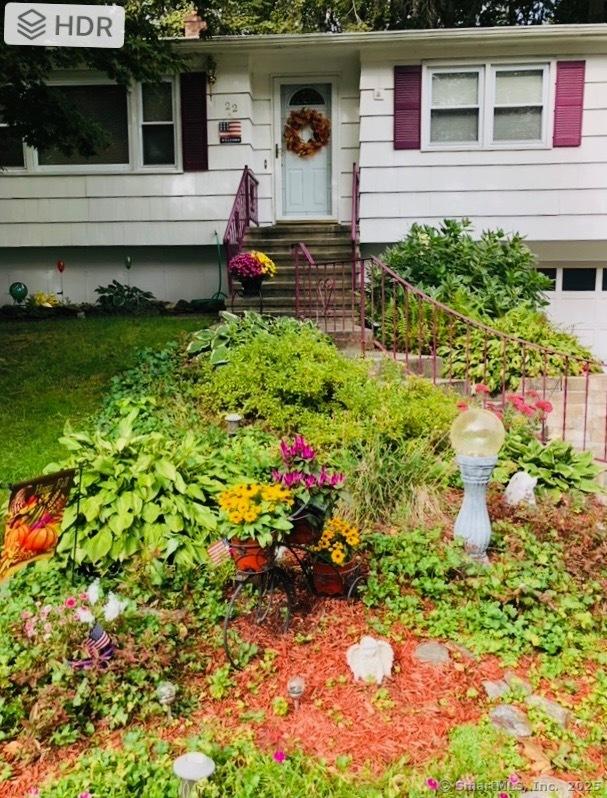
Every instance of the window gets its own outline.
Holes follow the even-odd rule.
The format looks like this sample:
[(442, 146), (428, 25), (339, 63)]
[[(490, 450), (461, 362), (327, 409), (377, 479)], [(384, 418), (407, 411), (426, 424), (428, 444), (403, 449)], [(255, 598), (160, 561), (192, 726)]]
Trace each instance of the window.
[(424, 146), (439, 148), (465, 148), (521, 146), (547, 146), (547, 104), (549, 81), (547, 64), (530, 64), (518, 65), (489, 63), (475, 66), (449, 67), (426, 67), (425, 74), (423, 132)]
[(602, 269), (602, 289), (603, 291), (607, 291), (607, 268)]
[(431, 83), (431, 100), (430, 143), (450, 142), (459, 143), (479, 142), (480, 91), (481, 73), (479, 69), (457, 72), (433, 72)]
[(127, 93), (125, 86), (113, 85), (79, 85), (77, 86), (57, 86), (52, 89), (75, 105), (77, 110), (91, 119), (102, 128), (107, 144), (93, 155), (83, 156), (76, 152), (68, 156), (54, 148), (38, 152), (38, 163), (43, 166), (70, 165), (129, 165), (129, 143)]
[(25, 167), (23, 141), (14, 135), (8, 125), (3, 122), (1, 112), (0, 113), (0, 168), (21, 168)]
[(557, 269), (550, 267), (542, 267), (538, 268), (538, 272), (542, 274), (548, 278), (551, 282), (551, 286), (548, 290), (554, 291), (556, 289)]
[(583, 291), (587, 292), (596, 290), (596, 274), (597, 270), (594, 268), (563, 268), (562, 289), (564, 291), (580, 292)]
[(493, 142), (520, 141), (541, 141), (543, 137), (544, 87), (544, 69), (496, 68), (494, 75), (495, 97), (493, 109)]
[(325, 100), (321, 94), (313, 87), (308, 87), (297, 90), (290, 100), (289, 105), (294, 106), (325, 105)]
[(168, 82), (141, 84), (141, 104), (142, 112), (141, 116), (142, 134), (142, 160), (144, 166), (155, 165), (175, 165), (175, 136), (173, 90), (172, 83)]

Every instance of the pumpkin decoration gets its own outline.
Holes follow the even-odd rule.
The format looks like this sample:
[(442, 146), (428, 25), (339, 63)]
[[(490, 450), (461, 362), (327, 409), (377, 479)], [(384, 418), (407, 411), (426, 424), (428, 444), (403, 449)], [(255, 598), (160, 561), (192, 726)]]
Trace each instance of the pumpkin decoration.
[[(284, 138), (287, 149), (302, 158), (313, 155), (329, 143), (331, 132), (331, 123), (329, 119), (317, 110), (305, 108), (298, 110), (293, 110), (289, 115), (286, 121), (284, 131)], [(307, 127), (311, 128), (312, 136), (308, 141), (304, 141), (300, 132)]]

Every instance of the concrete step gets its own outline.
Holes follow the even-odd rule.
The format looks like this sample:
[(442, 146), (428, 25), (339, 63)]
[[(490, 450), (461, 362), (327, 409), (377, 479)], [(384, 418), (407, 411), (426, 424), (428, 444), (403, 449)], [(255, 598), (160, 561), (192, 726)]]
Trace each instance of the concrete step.
[(303, 236), (311, 234), (350, 234), (350, 230), (348, 226), (339, 224), (334, 222), (279, 222), (275, 225), (256, 227), (258, 226), (252, 226), (247, 230), (247, 234), (258, 235), (267, 238), (274, 236), (286, 236), (290, 237), (294, 236), (297, 240), (301, 241)]
[(296, 234), (285, 233), (280, 235), (276, 234), (271, 236), (263, 235), (263, 228), (261, 231), (253, 230), (247, 231), (244, 238), (244, 242), (252, 246), (263, 243), (267, 246), (290, 246), (302, 242), (308, 247), (316, 245), (322, 245), (334, 242), (351, 248), (351, 241), (348, 234), (340, 233), (323, 233), (319, 232), (306, 234), (303, 238)]
[[(319, 263), (335, 262), (340, 264), (345, 263), (349, 265), (351, 262), (351, 250), (346, 246), (330, 245), (314, 247), (309, 248), (310, 253), (315, 261)], [(279, 266), (295, 263), (291, 247), (278, 247), (265, 246), (258, 248), (275, 262)], [(300, 256), (300, 263), (305, 263), (304, 257)]]

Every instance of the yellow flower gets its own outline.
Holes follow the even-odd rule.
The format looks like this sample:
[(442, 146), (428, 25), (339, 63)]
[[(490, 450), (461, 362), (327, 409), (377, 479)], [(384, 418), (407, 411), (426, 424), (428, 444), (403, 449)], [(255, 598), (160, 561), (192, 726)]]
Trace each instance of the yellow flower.
[(345, 559), (345, 553), (341, 550), (335, 550), (332, 554), (331, 559), (336, 565), (340, 565), (344, 563)]

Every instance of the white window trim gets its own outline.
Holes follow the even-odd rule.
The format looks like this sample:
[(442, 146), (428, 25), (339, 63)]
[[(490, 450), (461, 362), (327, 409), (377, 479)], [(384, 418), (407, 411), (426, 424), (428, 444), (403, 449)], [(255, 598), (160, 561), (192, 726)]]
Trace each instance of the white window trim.
[(182, 171), (182, 149), (180, 145), (181, 140), (179, 84), (176, 78), (163, 78), (161, 82), (167, 82), (172, 84), (172, 106), (173, 120), (169, 124), (173, 124), (175, 165), (145, 165), (143, 161), (143, 125), (166, 124), (170, 122), (150, 122), (144, 123), (143, 112), (143, 83), (137, 84), (137, 93), (138, 107), (137, 111), (138, 133), (136, 140), (136, 159), (139, 170), (146, 173), (153, 172), (169, 172)]
[[(503, 64), (492, 62), (488, 67), (488, 85), (485, 122), (485, 129), (490, 135), (488, 143), (490, 148), (495, 149), (548, 148), (548, 123), (550, 104), (550, 63), (515, 63)], [(542, 124), (540, 140), (516, 140), (494, 141), (494, 120), (496, 77), (498, 71), (502, 72), (528, 70), (542, 71)], [(509, 106), (498, 106), (501, 107), (528, 107), (521, 104)]]
[[(143, 166), (142, 130), (142, 114), (141, 85), (137, 84), (127, 87), (127, 118), (129, 137), (129, 162), (125, 164), (99, 164), (45, 165), (39, 164), (37, 149), (24, 145), (25, 167), (10, 167), (0, 170), (0, 178), (7, 176), (26, 176), (35, 175), (40, 176), (143, 174), (174, 174), (183, 172), (181, 145), (181, 124), (179, 82), (178, 75), (161, 79), (173, 84), (173, 101), (175, 148), (176, 165), (157, 165)], [(48, 84), (52, 86), (89, 85), (115, 85), (115, 82), (103, 77), (83, 76), (71, 78), (50, 80)]]
[[(422, 106), (421, 151), (521, 150), (551, 149), (552, 119), (551, 109), (554, 101), (551, 75), (554, 73), (553, 61), (542, 59), (527, 59), (514, 62), (510, 59), (493, 59), (489, 61), (427, 62), (423, 64), (422, 75)], [(509, 70), (540, 69), (544, 71), (543, 93), (542, 136), (541, 140), (525, 140), (493, 141), (493, 128), (495, 85), (496, 70)], [(437, 72), (449, 72), (479, 71), (479, 138), (477, 142), (431, 142), (430, 135), (432, 84), (432, 75)]]

